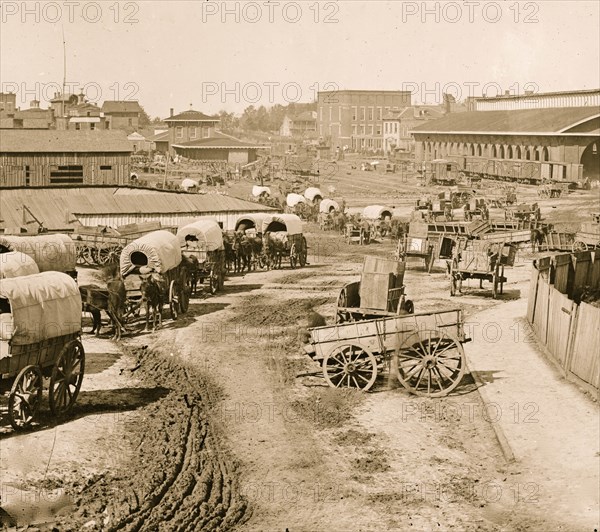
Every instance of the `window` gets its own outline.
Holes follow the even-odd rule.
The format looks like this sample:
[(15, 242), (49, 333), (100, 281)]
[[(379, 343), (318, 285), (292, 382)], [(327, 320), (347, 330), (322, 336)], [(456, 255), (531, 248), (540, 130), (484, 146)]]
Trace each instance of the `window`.
[(360, 128), (360, 135), (364, 136), (365, 134), (365, 125), (361, 125)]
[(183, 127), (181, 126), (177, 126), (176, 129), (176, 138), (183, 138)]
[(105, 129), (108, 129), (106, 130), (110, 129), (110, 124), (109, 122), (105, 122)]
[(94, 123), (90, 123), (90, 130), (95, 130), (96, 128), (96, 124)]
[(352, 107), (352, 120), (355, 121), (357, 120), (357, 107)]
[(89, 111), (87, 111), (86, 116), (89, 117), (91, 116), (91, 112)]
[(29, 186), (30, 184), (30, 178), (31, 174), (30, 170), (30, 166), (26, 165), (28, 166), (25, 166), (25, 186)]
[(537, 149), (535, 151), (535, 160), (538, 161), (540, 160), (540, 151), (541, 150)]
[(128, 126), (132, 126), (133, 124), (133, 120), (134, 119), (130, 118), (128, 120)]
[(206, 126), (203, 126), (202, 129), (202, 137), (204, 138), (208, 138), (210, 135), (210, 128)]
[(381, 135), (381, 125), (378, 124), (376, 127), (376, 133), (377, 135)]
[(357, 125), (355, 124), (353, 125), (352, 126), (352, 135), (355, 136), (357, 135)]
[(367, 134), (370, 136), (374, 135), (373, 134), (373, 125), (369, 125), (368, 127)]
[(75, 125), (75, 129), (77, 130), (81, 130), (81, 125), (78, 121)]
[(547, 147), (544, 147), (543, 149), (542, 156), (542, 160), (546, 162), (550, 161), (549, 160), (549, 153)]
[(189, 137), (192, 138), (196, 138), (197, 136), (197, 128), (195, 127), (190, 127), (189, 133)]
[(108, 171), (112, 170), (112, 166), (108, 165), (101, 165), (100, 168), (100, 170), (104, 171)]
[(360, 110), (360, 120), (365, 120), (365, 107), (361, 107)]
[(382, 111), (383, 111), (382, 107), (378, 107), (377, 110), (377, 120), (381, 120), (382, 118)]
[(83, 184), (83, 166), (77, 165), (72, 165), (60, 166), (52, 165), (50, 173), (50, 184)]
[(372, 121), (373, 119), (373, 108), (369, 107), (371, 108), (368, 108), (368, 121)]

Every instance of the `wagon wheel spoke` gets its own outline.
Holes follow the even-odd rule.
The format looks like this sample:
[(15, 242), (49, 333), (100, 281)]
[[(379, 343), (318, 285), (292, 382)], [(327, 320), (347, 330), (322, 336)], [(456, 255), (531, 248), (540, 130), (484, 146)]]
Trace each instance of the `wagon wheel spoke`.
[(414, 394), (435, 397), (445, 396), (459, 384), (465, 371), (464, 352), (459, 342), (452, 337), (442, 334), (437, 331), (418, 331), (409, 336), (401, 346), (397, 355), (398, 363), (396, 369), (398, 378), (402, 385)]
[(50, 381), (49, 394), (50, 409), (54, 415), (59, 416), (69, 411), (75, 402), (81, 387), (84, 374), (85, 364), (85, 355), (83, 347), (79, 341), (75, 340), (66, 345), (61, 352), (53, 368)]

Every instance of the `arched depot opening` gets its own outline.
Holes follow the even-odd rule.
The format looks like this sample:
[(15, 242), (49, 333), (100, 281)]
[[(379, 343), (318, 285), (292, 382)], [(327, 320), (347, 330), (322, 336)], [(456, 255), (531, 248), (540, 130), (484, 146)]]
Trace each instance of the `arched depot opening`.
[(580, 162), (583, 166), (583, 177), (592, 180), (600, 180), (600, 164), (599, 143), (598, 141), (594, 141), (583, 151)]

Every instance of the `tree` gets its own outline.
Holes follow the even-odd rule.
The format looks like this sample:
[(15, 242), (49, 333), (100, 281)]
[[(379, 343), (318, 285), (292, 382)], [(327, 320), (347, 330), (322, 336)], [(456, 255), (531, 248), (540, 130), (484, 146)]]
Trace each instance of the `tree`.
[(140, 106), (141, 112), (140, 110), (139, 124), (140, 128), (144, 128), (150, 125), (152, 121), (150, 117), (146, 112), (142, 106)]

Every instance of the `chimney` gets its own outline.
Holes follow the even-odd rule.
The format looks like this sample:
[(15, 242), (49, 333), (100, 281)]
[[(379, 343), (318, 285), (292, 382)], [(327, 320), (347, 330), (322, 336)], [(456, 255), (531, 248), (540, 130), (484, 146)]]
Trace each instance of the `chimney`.
[(173, 117), (174, 115), (174, 108), (170, 108), (170, 117)]
[(533, 95), (534, 91), (532, 90), (526, 90), (524, 94), (526, 95), (524, 96), (529, 96)]
[(30, 108), (33, 109), (38, 109), (40, 108), (40, 104), (39, 100), (32, 100), (30, 103)]
[(85, 102), (85, 97), (83, 91), (83, 89), (80, 89), (80, 92), (77, 97), (78, 99), (77, 103), (80, 104), (86, 103)]

